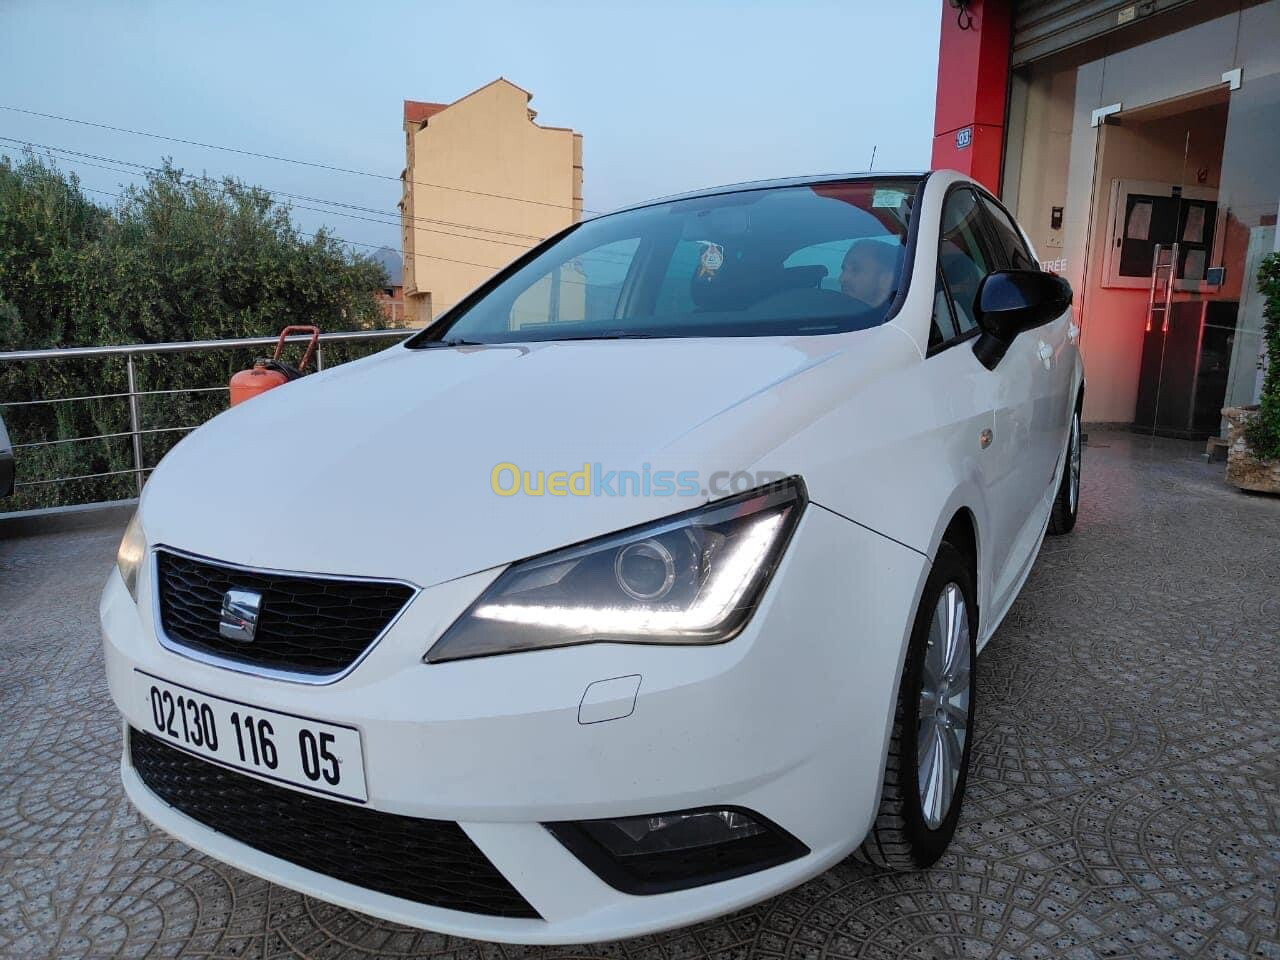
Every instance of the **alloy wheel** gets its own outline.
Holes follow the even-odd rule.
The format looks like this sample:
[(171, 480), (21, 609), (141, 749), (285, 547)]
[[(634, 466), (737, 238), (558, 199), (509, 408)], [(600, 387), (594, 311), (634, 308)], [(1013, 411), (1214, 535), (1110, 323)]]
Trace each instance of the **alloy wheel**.
[(922, 814), (927, 828), (936, 830), (946, 818), (952, 804), (963, 764), (971, 696), (971, 666), (969, 618), (963, 592), (953, 581), (945, 586), (934, 609), (924, 661), (917, 730), (917, 783)]

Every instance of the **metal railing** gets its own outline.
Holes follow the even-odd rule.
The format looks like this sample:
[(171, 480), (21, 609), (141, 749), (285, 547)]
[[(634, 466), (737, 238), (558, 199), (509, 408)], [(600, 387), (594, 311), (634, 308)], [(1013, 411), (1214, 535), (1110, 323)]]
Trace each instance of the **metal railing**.
[[(222, 340), (24, 350), (0, 352), (0, 363), (119, 357), (125, 357), (126, 391), (17, 401), (0, 400), (0, 412), (14, 408), (97, 400), (121, 399), (128, 403), (129, 430), (102, 434), (19, 442), (10, 434), (15, 460), (20, 462), (20, 450), (65, 444), (90, 442), (131, 437), (133, 466), (128, 469), (16, 482), (15, 489), (133, 474), (137, 491), (141, 493), (145, 474), (155, 468), (144, 466), (142, 437), (153, 434), (187, 432), (197, 428), (200, 423), (174, 427), (142, 428), (140, 399), (149, 396), (226, 392), (228, 386), (182, 388), (158, 390), (139, 390), (135, 358), (146, 355), (188, 353), (276, 346), (279, 337), (254, 337)], [(416, 331), (401, 328), (329, 333), (321, 334), (315, 353), (316, 371), (324, 369), (323, 348), (325, 343), (402, 339)], [(307, 342), (310, 335), (300, 334), (287, 337), (285, 342)]]

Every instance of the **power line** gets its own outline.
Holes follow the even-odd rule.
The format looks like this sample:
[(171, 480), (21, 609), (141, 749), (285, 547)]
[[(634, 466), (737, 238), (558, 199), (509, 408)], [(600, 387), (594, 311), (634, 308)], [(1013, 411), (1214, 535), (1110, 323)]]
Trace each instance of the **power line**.
[[(414, 252), (416, 257), (450, 263), (476, 267), (494, 271), (505, 269), (510, 264), (489, 264)], [(381, 249), (384, 245), (352, 240), (327, 233), (326, 237), (340, 243), (377, 249)], [(121, 200), (126, 199), (122, 194), (81, 185), (81, 189), (111, 197)], [(571, 280), (563, 277), (561, 282), (577, 286), (590, 286), (589, 282)], [(456, 306), (456, 302), (448, 304), (432, 305), (433, 311), (443, 311)]]
[[(452, 263), (485, 268), (496, 271), (504, 268), (507, 264), (487, 264), (426, 254), (415, 253), (415, 256)], [(374, 249), (380, 249), (386, 245), (351, 240), (326, 232), (326, 237), (341, 243), (367, 247)], [(122, 200), (127, 199), (124, 195), (110, 191), (90, 187), (82, 186), (81, 189)]]
[[(494, 265), (422, 253), (415, 251), (414, 255), (422, 258), (495, 270), (502, 269), (506, 264)], [(527, 251), (532, 245), (507, 242), (418, 227), (424, 232), (464, 239), (514, 246)], [(92, 167), (135, 176), (143, 175), (132, 171), (76, 159), (61, 158), (68, 162), (77, 163)], [(339, 242), (380, 249), (387, 245), (348, 240), (330, 233), (326, 235)], [(293, 203), (282, 203), (286, 208), (326, 213), (337, 212)], [(219, 192), (228, 195), (229, 191), (212, 178), (191, 175), (192, 179), (213, 184)], [(127, 199), (121, 194), (89, 187), (83, 189), (113, 197), (119, 200)], [(600, 255), (598, 251), (593, 259), (606, 262), (629, 263), (629, 259), (621, 260)], [(364, 217), (354, 216), (354, 219), (394, 226), (394, 222)], [(0, 136), (0, 140), (6, 140), (34, 146), (44, 146), (33, 142)], [(97, 156), (48, 146), (44, 148), (82, 156)], [(115, 161), (159, 172), (161, 168), (155, 168), (129, 161)], [(262, 190), (267, 193), (287, 197), (294, 195), (262, 188), (251, 188)], [(561, 281), (572, 284), (579, 283), (569, 279)], [(469, 229), (481, 230), (485, 228), (463, 227)], [(318, 198), (315, 202), (329, 202)], [(339, 213), (344, 216), (353, 216)]]
[[(399, 226), (392, 221), (382, 220), (337, 212), (285, 201), (276, 201), (288, 209), (305, 210), (326, 214), (333, 213), (359, 220), (390, 226)], [(531, 249), (532, 245), (493, 239), (485, 237), (478, 237), (427, 228), (417, 227), (424, 232), (470, 240), (513, 246), (523, 250)], [(67, 162), (81, 164), (87, 166), (135, 176), (142, 176), (142, 174), (88, 161), (63, 158)], [(213, 184), (217, 190), (225, 195), (229, 194), (228, 188), (219, 186), (209, 178), (196, 178)], [(124, 199), (122, 194), (107, 194)], [(387, 245), (369, 245), (380, 248)], [(94, 191), (105, 193), (107, 191)]]
[(382, 179), (395, 180), (400, 178), (380, 174), (311, 161), (273, 155), (182, 138), (146, 132), (118, 126), (41, 112), (9, 105), (0, 104), (0, 109), (51, 119), (123, 133), (245, 155), (302, 165), (322, 169)]
[[(48, 119), (71, 123), (133, 135), (249, 156), (372, 178), (401, 182), (400, 177), (294, 158), (286, 157), (143, 131), (107, 124), (41, 112), (15, 106), (0, 104), (0, 109)], [(454, 191), (505, 200), (596, 214), (603, 212), (547, 201), (543, 201), (414, 180), (409, 182), (415, 185)]]
[[(346, 239), (332, 234), (326, 234), (327, 238), (343, 244), (366, 247), (374, 249), (381, 249), (384, 245)], [(126, 199), (122, 194), (81, 185), (81, 189), (91, 192), (115, 198), (119, 200)], [(496, 266), (492, 265), (473, 263), (466, 261), (447, 260), (447, 262), (461, 263), (474, 266), (481, 266), (494, 270), (503, 269), (504, 264)], [(433, 310), (446, 310), (456, 305), (456, 303), (433, 305)], [(447, 259), (434, 257), (431, 259)]]
[[(261, 190), (271, 195), (296, 200), (302, 200), (392, 217), (407, 218), (414, 221), (450, 226), (462, 229), (541, 242), (545, 237), (411, 215), (309, 196), (254, 185), (252, 189)], [(164, 169), (144, 164), (1, 135), (0, 140), (67, 155), (60, 158), (64, 161), (135, 176), (145, 175), (134, 170), (121, 169), (91, 162), (97, 160), (133, 167), (146, 171), (162, 173)], [(336, 210), (316, 210), (320, 212), (394, 226), (403, 226), (403, 220), (376, 220)], [(190, 174), (180, 174), (184, 179), (212, 184), (216, 186), (221, 182), (215, 178)], [(533, 244), (494, 240), (484, 237), (464, 237), (470, 239), (528, 248)], [(460, 237), (464, 235), (418, 227), (425, 231)], [(302, 206), (298, 209), (317, 209)]]
[[(162, 168), (127, 160), (88, 153), (17, 138), (0, 136), (0, 140), (4, 140), (68, 155), (115, 163), (155, 172), (164, 172)], [(271, 194), (392, 217), (399, 219), (405, 216), (402, 211), (395, 211), (290, 193), (276, 189), (254, 185), (254, 189), (260, 189)], [(417, 221), (461, 228), (538, 241), (546, 237), (468, 224), (410, 215), (409, 219)], [(186, 175), (193, 179), (216, 183), (217, 179), (205, 176)]]

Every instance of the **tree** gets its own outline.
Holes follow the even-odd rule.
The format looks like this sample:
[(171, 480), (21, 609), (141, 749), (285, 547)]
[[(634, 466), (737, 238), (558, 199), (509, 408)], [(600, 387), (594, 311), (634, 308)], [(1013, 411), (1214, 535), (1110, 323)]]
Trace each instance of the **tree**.
[[(386, 326), (376, 293), (388, 283), (383, 267), (369, 257), (351, 254), (324, 230), (306, 238), (293, 224), (288, 212), (264, 191), (229, 178), (219, 182), (187, 176), (167, 161), (140, 186), (124, 188), (117, 206), (109, 209), (87, 199), (74, 175), (29, 152), (16, 160), (0, 157), (0, 350), (271, 336), (289, 323), (311, 323), (332, 331)], [(123, 361), (117, 359), (0, 364), (0, 405), (40, 399), (121, 393), (127, 389)], [(1, 406), (15, 443), (127, 432), (128, 403), (115, 397), (47, 405)], [(131, 469), (134, 460), (128, 436), (19, 450), (19, 482)], [(137, 359), (138, 390), (224, 387), (233, 372), (251, 364), (255, 351), (221, 351)], [(193, 394), (151, 394), (142, 399), (143, 428), (158, 429), (199, 424), (226, 406), (224, 391)], [(25, 488), (5, 509), (133, 496), (133, 477), (124, 475)], [(182, 433), (147, 434), (144, 466), (153, 466)], [(327, 348), (327, 366), (378, 347)]]

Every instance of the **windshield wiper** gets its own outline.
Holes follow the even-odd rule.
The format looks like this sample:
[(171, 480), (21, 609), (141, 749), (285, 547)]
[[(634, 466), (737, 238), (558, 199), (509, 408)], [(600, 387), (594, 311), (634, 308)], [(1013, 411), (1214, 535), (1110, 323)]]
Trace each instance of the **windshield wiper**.
[(555, 338), (555, 342), (572, 341), (601, 340), (636, 339), (650, 339), (657, 338), (657, 335), (645, 333), (613, 333), (609, 334), (605, 334), (559, 337)]
[(487, 345), (480, 342), (463, 339), (445, 339), (443, 340), (431, 340), (420, 343), (417, 347), (422, 348), (450, 347)]
[[(619, 332), (615, 333), (574, 336), (567, 336), (536, 340), (535, 342), (556, 342), (602, 340), (639, 339), (647, 339), (658, 338), (656, 334)], [(484, 342), (456, 338), (454, 339), (428, 340), (417, 344), (415, 348), (420, 349), (474, 346), (510, 345), (506, 341)], [(512, 343), (519, 343), (524, 341), (512, 341)]]

